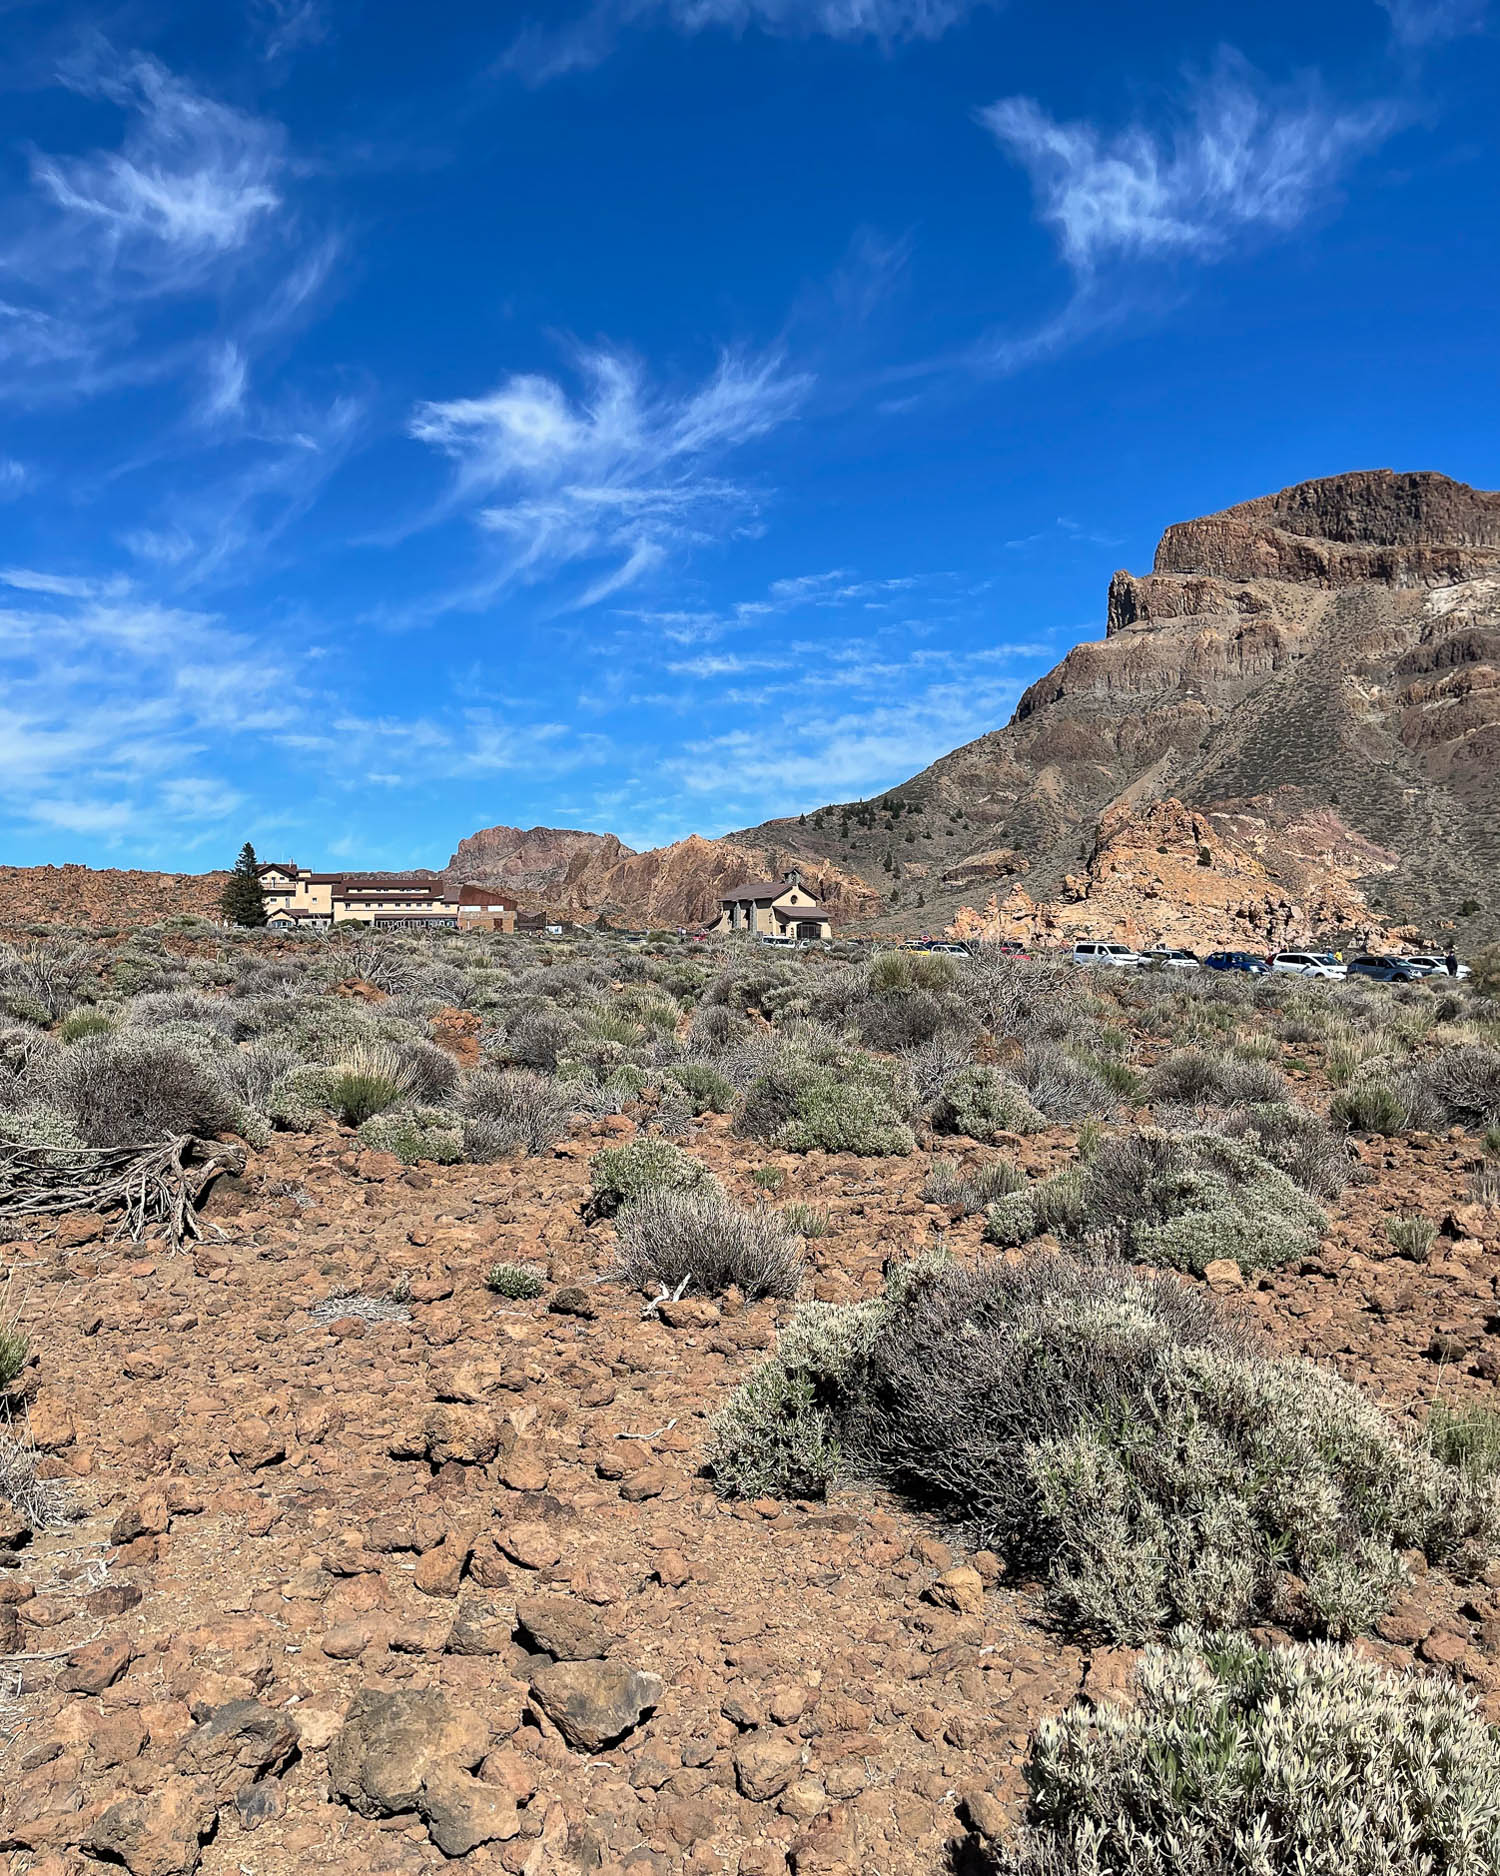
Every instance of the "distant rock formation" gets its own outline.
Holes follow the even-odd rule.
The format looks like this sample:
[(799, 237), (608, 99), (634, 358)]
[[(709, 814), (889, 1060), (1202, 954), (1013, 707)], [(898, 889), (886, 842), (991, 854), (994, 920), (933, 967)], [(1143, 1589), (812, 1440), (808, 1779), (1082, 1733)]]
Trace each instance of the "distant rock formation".
[[(700, 924), (717, 915), (720, 892), (748, 878), (777, 877), (798, 859), (784, 844), (749, 845), (694, 837), (639, 854), (610, 836), (556, 829), (517, 830), (503, 827), (484, 831), (461, 842), (448, 870), (449, 875), (515, 891), (522, 902), (582, 920), (611, 915), (627, 923), (663, 927)], [(805, 868), (805, 885), (828, 907), (836, 923), (874, 916), (880, 905), (879, 894), (836, 866), (821, 863)]]
[(1329, 855), (1339, 905), (1434, 930), (1455, 921), (1470, 940), (1500, 928), (1500, 496), (1435, 475), (1378, 470), (1313, 481), (1165, 531), (1150, 575), (1116, 574), (1110, 585), (1105, 638), (1079, 645), (1023, 695), (1009, 724), (952, 753), (873, 803), (839, 805), (732, 838), (784, 841), (809, 858), (828, 855), (883, 893), (882, 924), (940, 925), (989, 886), (1001, 906), (1022, 856), (1029, 904), (1062, 904), (1108, 844), (1111, 810), (1174, 802), (1253, 854), (1274, 893), (1311, 912), (1322, 900), (1309, 879)]

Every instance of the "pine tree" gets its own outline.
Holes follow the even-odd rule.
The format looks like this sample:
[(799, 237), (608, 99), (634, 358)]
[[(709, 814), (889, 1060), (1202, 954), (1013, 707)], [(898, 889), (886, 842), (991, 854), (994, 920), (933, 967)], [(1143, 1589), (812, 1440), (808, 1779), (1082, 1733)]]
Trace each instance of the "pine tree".
[(220, 909), (225, 919), (238, 926), (259, 927), (266, 925), (267, 917), (264, 895), (260, 881), (257, 859), (252, 844), (246, 841), (221, 896)]

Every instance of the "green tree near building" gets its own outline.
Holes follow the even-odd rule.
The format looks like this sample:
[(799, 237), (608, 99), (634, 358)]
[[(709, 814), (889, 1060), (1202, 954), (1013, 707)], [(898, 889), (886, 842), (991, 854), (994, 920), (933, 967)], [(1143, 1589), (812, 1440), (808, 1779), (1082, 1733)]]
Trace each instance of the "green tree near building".
[(259, 876), (258, 864), (252, 844), (247, 841), (242, 848), (237, 861), (221, 896), (220, 909), (226, 920), (238, 926), (263, 927), (267, 921), (265, 899)]

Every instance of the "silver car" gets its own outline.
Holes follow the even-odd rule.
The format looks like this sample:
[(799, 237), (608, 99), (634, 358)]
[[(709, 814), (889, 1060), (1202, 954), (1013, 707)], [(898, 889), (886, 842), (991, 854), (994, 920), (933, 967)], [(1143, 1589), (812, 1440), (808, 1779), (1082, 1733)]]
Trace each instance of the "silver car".
[(1142, 962), (1145, 966), (1177, 971), (1196, 971), (1202, 968), (1200, 959), (1190, 950), (1180, 948), (1158, 947), (1142, 953)]
[(1138, 967), (1144, 962), (1143, 955), (1125, 943), (1110, 941), (1079, 941), (1073, 946), (1072, 959), (1076, 964), (1092, 966), (1125, 967)]
[(1276, 954), (1271, 963), (1270, 969), (1273, 974), (1286, 974), (1319, 979), (1343, 979), (1347, 974), (1345, 966), (1321, 953), (1287, 951)]
[[(1420, 976), (1443, 976), (1448, 974), (1445, 957), (1440, 955), (1424, 954), (1419, 956), (1404, 957), (1399, 960), (1407, 969)], [(1461, 980), (1472, 976), (1470, 966), (1458, 961), (1456, 977)]]

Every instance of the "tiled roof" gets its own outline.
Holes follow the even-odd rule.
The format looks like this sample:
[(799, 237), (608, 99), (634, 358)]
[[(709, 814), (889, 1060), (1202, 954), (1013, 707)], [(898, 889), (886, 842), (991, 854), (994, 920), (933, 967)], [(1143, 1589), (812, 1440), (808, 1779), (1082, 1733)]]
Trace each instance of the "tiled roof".
[(775, 899), (791, 889), (788, 882), (747, 881), (718, 895), (721, 902), (768, 899)]

